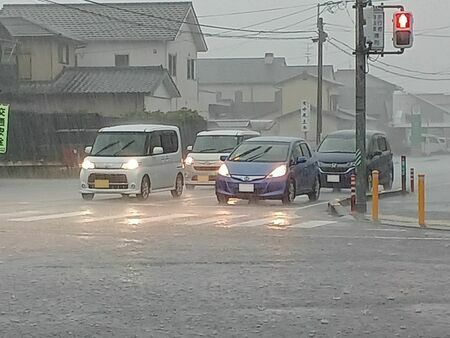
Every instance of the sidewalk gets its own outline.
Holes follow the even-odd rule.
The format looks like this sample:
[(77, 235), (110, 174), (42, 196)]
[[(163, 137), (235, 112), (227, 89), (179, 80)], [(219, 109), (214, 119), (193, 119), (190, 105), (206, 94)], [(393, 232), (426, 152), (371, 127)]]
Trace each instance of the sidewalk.
[[(379, 218), (381, 224), (390, 225), (410, 227), (420, 227), (418, 223), (418, 210), (417, 193), (413, 193), (408, 195), (391, 197), (379, 200)], [(431, 198), (429, 195), (428, 201), (426, 197), (426, 217), (425, 215), (426, 228), (444, 230), (450, 230), (450, 203), (447, 199)], [(372, 204), (369, 201), (368, 206), (368, 215), (370, 220)]]

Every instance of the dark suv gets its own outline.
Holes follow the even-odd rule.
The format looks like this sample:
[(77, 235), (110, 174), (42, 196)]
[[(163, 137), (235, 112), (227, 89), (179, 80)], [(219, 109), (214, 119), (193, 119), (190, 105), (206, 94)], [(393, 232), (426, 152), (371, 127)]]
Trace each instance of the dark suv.
[[(328, 188), (351, 188), (351, 175), (355, 173), (355, 155), (356, 149), (355, 130), (343, 130), (329, 134), (321, 143), (316, 153), (319, 163), (319, 167), (321, 182), (321, 187)], [(371, 179), (370, 175), (371, 171), (376, 170), (380, 171), (379, 181), (385, 190), (391, 189), (394, 177), (393, 154), (386, 136), (383, 132), (373, 131), (366, 131), (367, 166), (367, 177), (369, 184)]]

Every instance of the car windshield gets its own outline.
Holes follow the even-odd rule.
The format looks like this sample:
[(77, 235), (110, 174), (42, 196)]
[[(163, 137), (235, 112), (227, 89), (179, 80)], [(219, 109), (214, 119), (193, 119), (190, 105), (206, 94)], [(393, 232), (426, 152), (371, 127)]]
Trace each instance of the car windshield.
[(287, 160), (289, 149), (289, 143), (280, 143), (258, 142), (247, 142), (242, 144), (237, 148), (233, 152), (230, 156), (228, 160), (235, 162), (284, 162)]
[(340, 135), (338, 136), (327, 136), (320, 145), (317, 151), (320, 153), (355, 153), (356, 149), (356, 145), (355, 136), (351, 135), (345, 136)]
[(196, 140), (193, 147), (193, 153), (220, 153), (231, 152), (238, 144), (238, 137), (231, 135), (209, 135), (207, 136), (197, 136)]
[(122, 132), (99, 132), (94, 143), (91, 153), (94, 156), (143, 156), (145, 153), (146, 133)]

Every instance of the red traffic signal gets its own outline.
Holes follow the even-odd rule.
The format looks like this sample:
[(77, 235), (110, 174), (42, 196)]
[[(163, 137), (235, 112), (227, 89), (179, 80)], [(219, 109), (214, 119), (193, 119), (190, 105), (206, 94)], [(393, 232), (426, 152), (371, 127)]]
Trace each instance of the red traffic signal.
[(399, 30), (407, 30), (412, 28), (412, 15), (410, 12), (406, 12), (402, 11), (403, 12), (396, 12), (394, 15), (394, 24), (396, 29)]
[(408, 48), (412, 47), (413, 43), (413, 16), (411, 12), (400, 11), (395, 13), (394, 12), (393, 23), (394, 28), (393, 33), (393, 41), (394, 47), (399, 48)]

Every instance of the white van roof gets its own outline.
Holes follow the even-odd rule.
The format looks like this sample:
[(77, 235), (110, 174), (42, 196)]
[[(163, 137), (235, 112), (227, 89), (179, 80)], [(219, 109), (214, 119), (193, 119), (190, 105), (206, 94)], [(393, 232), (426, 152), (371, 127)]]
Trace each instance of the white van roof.
[(121, 125), (109, 127), (106, 127), (99, 130), (99, 132), (150, 132), (160, 130), (168, 130), (179, 131), (178, 127), (174, 126), (167, 125), (147, 124), (137, 124), (133, 125)]
[(224, 130), (217, 130), (203, 131), (198, 133), (197, 136), (243, 136), (248, 135), (255, 136), (259, 136), (260, 134), (259, 132), (248, 130), (240, 130), (226, 129)]

